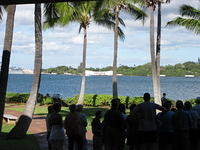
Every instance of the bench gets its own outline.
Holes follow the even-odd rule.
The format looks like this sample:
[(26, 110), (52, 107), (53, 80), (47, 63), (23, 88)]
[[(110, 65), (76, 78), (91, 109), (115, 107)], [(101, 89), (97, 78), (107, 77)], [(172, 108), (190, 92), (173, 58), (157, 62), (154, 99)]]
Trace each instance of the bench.
[(3, 117), (6, 122), (6, 123), (11, 124), (9, 123), (14, 124), (15, 124), (18, 118), (18, 117), (15, 116), (10, 114), (4, 114)]

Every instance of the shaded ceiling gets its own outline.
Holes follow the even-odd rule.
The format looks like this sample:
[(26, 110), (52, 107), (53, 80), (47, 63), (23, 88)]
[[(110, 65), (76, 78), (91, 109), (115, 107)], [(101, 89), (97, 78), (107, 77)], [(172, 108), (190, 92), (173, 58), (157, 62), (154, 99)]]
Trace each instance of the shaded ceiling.
[(19, 4), (27, 4), (42, 3), (48, 3), (61, 2), (65, 2), (69, 1), (73, 2), (84, 1), (90, 1), (88, 0), (0, 0), (0, 5), (4, 5)]

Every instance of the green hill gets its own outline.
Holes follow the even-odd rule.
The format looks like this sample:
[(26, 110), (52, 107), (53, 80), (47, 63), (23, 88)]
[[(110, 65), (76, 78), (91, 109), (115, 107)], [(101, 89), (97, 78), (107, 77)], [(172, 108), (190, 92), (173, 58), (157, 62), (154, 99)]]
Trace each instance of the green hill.
[[(168, 76), (180, 76), (191, 75), (200, 76), (200, 64), (193, 62), (186, 62), (182, 64), (171, 65), (161, 66), (161, 74)], [(118, 74), (121, 74), (131, 76), (150, 76), (151, 74), (151, 64), (149, 63), (146, 64), (132, 67), (131, 67), (123, 65), (118, 67), (118, 71), (117, 69)], [(76, 68), (65, 66), (59, 66), (55, 68), (53, 68), (43, 69), (43, 72), (48, 73), (53, 73), (62, 74), (67, 73), (76, 74), (80, 74), (81, 72), (81, 67)], [(112, 67), (110, 66), (102, 68), (87, 68), (87, 70), (96, 71), (108, 71), (112, 70)]]

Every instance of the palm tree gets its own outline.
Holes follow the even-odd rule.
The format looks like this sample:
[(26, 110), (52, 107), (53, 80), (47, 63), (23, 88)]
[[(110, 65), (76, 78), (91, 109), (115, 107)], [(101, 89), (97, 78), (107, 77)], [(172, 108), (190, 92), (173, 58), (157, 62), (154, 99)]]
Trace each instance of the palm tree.
[(120, 14), (122, 11), (127, 13), (133, 16), (135, 20), (144, 20), (144, 19), (146, 16), (145, 12), (144, 12), (133, 4), (133, 2), (129, 0), (117, 0), (119, 1), (113, 0), (103, 0), (99, 2), (98, 2), (96, 7), (97, 9), (98, 10), (104, 8), (108, 9), (114, 13), (115, 24), (114, 33), (114, 47), (113, 64), (113, 69), (112, 84), (113, 94), (113, 98), (118, 98), (117, 78), (117, 68), (118, 48), (118, 44), (119, 34), (123, 34), (122, 39), (126, 38), (125, 37), (119, 27), (119, 23), (122, 23), (120, 24), (125, 25), (122, 19), (119, 18)]
[[(62, 25), (64, 26), (70, 23), (71, 22), (77, 22), (80, 24), (79, 29), (79, 34), (83, 28), (84, 37), (83, 40), (83, 56), (81, 65), (82, 75), (81, 88), (79, 97), (78, 102), (78, 104), (83, 104), (84, 100), (84, 98), (86, 83), (85, 71), (86, 67), (86, 61), (87, 41), (87, 34), (90, 23), (93, 22), (99, 25), (105, 26), (106, 27), (110, 29), (114, 27), (114, 22), (112, 22), (113, 17), (114, 16), (108, 12), (110, 11), (105, 10), (105, 9), (98, 12), (95, 12), (94, 10), (95, 2), (82, 2), (78, 3), (66, 3), (61, 5), (59, 4), (54, 4), (58, 6), (54, 7), (55, 8), (56, 8), (58, 13), (57, 16), (56, 14), (54, 19), (58, 21), (55, 22), (55, 25)], [(46, 21), (47, 25), (46, 26), (48, 27), (53, 25), (52, 21), (50, 18), (50, 22), (51, 24), (48, 23), (49, 21)], [(59, 17), (59, 19), (55, 19), (57, 18), (58, 15)], [(121, 31), (120, 27), (119, 30)], [(65, 12), (70, 12), (68, 13)]]
[(26, 105), (25, 109), (23, 113), (20, 117), (16, 125), (11, 131), (8, 136), (10, 138), (21, 138), (25, 136), (31, 123), (33, 114), (37, 100), (38, 93), (40, 85), (41, 72), (42, 66), (42, 34), (41, 15), (41, 4), (35, 4), (35, 54), (34, 71), (32, 85), (31, 92), (27, 102)]
[(160, 61), (161, 45), (161, 20), (162, 22), (161, 18), (162, 20), (161, 15), (161, 4), (164, 3), (168, 3), (171, 1), (169, 0), (159, 0), (158, 2), (158, 6), (157, 11), (158, 9), (157, 22), (157, 33), (156, 48), (156, 55), (155, 53), (156, 57), (155, 55), (156, 59), (155, 57), (156, 61), (155, 59), (156, 63), (155, 61), (156, 65), (156, 80), (157, 94), (154, 94), (158, 96), (155, 98), (158, 103), (159, 103), (159, 101), (157, 101), (161, 99), (161, 95), (160, 92), (161, 94), (160, 79)]
[[(6, 28), (4, 41), (4, 45), (2, 57), (1, 71), (0, 74), (0, 132), (2, 128), (3, 117), (5, 105), (5, 101), (7, 86), (8, 76), (10, 60), (11, 51), (13, 35), (14, 21), (15, 12), (16, 8), (16, 5), (9, 5), (7, 8), (7, 13)], [(0, 7), (1, 9), (2, 11), (2, 7)]]
[[(149, 7), (150, 11), (150, 50), (151, 60), (152, 76), (153, 86), (154, 98), (156, 103), (161, 104), (160, 91), (160, 52), (161, 34), (161, 4), (162, 0), (143, 0), (147, 3), (147, 7)], [(158, 5), (158, 19), (157, 36), (157, 41), (156, 50), (155, 48), (154, 27), (154, 14), (157, 3)]]
[(182, 5), (180, 8), (180, 15), (183, 17), (178, 17), (174, 19), (173, 20), (168, 22), (167, 25), (174, 26), (182, 26), (189, 30), (190, 30), (196, 33), (196, 34), (200, 34), (200, 23), (199, 25), (200, 19), (200, 10), (197, 9), (189, 5)]

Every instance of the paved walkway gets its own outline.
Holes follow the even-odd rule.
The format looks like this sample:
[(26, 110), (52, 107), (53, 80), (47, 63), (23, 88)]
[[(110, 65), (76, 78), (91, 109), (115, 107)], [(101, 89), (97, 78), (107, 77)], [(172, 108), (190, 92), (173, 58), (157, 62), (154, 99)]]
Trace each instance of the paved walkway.
[[(34, 114), (33, 119), (28, 131), (29, 131), (36, 136), (37, 139), (40, 146), (41, 150), (48, 150), (48, 146), (46, 138), (46, 126), (45, 117), (43, 116), (35, 115)], [(92, 140), (92, 136), (93, 136), (91, 131), (88, 131), (86, 136), (88, 141), (89, 141), (88, 144), (89, 145), (88, 150), (91, 150)], [(21, 114), (21, 112), (10, 110), (7, 109), (6, 108), (5, 113), (14, 115), (15, 116), (19, 117)], [(67, 146), (67, 142), (65, 142), (65, 149), (68, 149), (66, 148)], [(67, 140), (67, 137), (66, 138)]]

